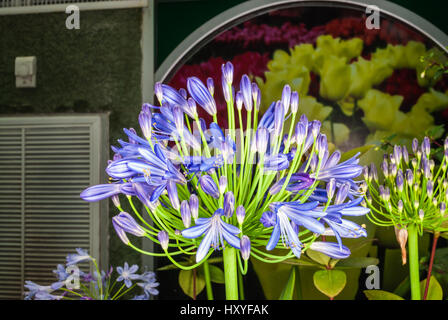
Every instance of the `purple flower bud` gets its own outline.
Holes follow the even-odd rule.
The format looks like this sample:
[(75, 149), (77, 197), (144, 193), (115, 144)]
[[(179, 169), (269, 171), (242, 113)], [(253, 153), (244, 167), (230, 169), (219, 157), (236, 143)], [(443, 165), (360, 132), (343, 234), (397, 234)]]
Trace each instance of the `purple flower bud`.
[(219, 180), (219, 189), (221, 194), (224, 194), (225, 190), (226, 190), (228, 181), (227, 182), (227, 177), (225, 176), (221, 176)]
[(397, 165), (394, 163), (390, 163), (389, 169), (390, 173), (391, 176), (394, 177), (397, 175)]
[(406, 164), (407, 166), (409, 162), (409, 154), (407, 149), (406, 146), (403, 146), (402, 148), (402, 152), (403, 158)]
[(241, 237), (240, 243), (240, 247), (241, 257), (246, 261), (249, 259), (250, 255), (251, 248), (251, 244), (250, 240), (248, 236), (245, 235)]
[(425, 213), (423, 209), (419, 209), (419, 216), (420, 220), (424, 221), (423, 220), (425, 215)]
[(129, 213), (125, 212), (119, 212), (121, 213), (112, 218), (113, 224), (116, 231), (122, 241), (127, 245), (129, 241), (124, 233), (129, 233), (139, 237), (143, 237), (146, 233), (145, 232)]
[(302, 122), (298, 122), (295, 129), (295, 140), (298, 147), (299, 149), (303, 142), (304, 142), (307, 135), (307, 126), (305, 126)]
[(164, 230), (163, 230), (158, 233), (158, 239), (162, 248), (164, 251), (168, 249), (169, 240), (169, 236), (167, 232)]
[(426, 154), (427, 157), (429, 157), (430, 153), (430, 141), (428, 137), (424, 137), (421, 148), (423, 153)]
[(234, 68), (231, 62), (227, 62), (227, 63), (222, 65), (222, 73), (223, 77), (227, 83), (227, 84), (231, 85), (233, 81)]
[(242, 110), (243, 102), (243, 95), (240, 90), (236, 94), (236, 106), (238, 110)]
[(336, 187), (336, 182), (335, 178), (331, 178), (327, 184), (326, 186), (327, 196), (327, 197), (330, 202), (334, 195)]
[(313, 120), (311, 124), (311, 131), (314, 138), (317, 138), (318, 135), (321, 127), (321, 122), (317, 120)]
[(405, 177), (406, 175), (406, 180), (408, 185), (412, 185), (414, 181), (414, 177), (413, 173), (411, 169), (407, 169), (406, 172)]
[(198, 217), (199, 200), (198, 198), (195, 193), (190, 195), (189, 204), (191, 214), (195, 221)]
[(298, 109), (299, 101), (299, 95), (297, 91), (293, 91), (291, 95), (291, 111), (293, 114), (297, 113)]
[(432, 173), (430, 169), (429, 161), (425, 160), (427, 161), (423, 161), (423, 172), (426, 179), (430, 179), (432, 177)]
[(282, 94), (282, 99), (281, 97), (282, 104), (284, 108), (284, 113), (286, 116), (289, 110), (289, 109), (291, 97), (291, 87), (287, 84), (286, 84), (283, 89)]
[(431, 199), (432, 199), (433, 193), (434, 184), (433, 183), (430, 179), (427, 183), (426, 189), (428, 198)]
[(395, 163), (398, 167), (401, 161), (402, 155), (401, 146), (397, 145), (395, 145), (394, 148), (393, 155), (395, 162)]
[(231, 93), (228, 85), (224, 77), (224, 75), (221, 79), (222, 89), (224, 98), (226, 102), (230, 102), (231, 98)]
[(414, 155), (417, 153), (418, 149), (418, 141), (415, 137), (412, 142), (412, 148)]
[(176, 128), (179, 132), (183, 132), (184, 126), (184, 117), (183, 112), (181, 108), (177, 106), (175, 106), (174, 108), (173, 106), (172, 112)]
[(187, 108), (185, 111), (190, 117), (195, 118), (198, 116), (197, 112), (197, 108), (196, 103), (193, 98), (189, 97), (187, 101)]
[(448, 162), (448, 150), (447, 148), (444, 152), (445, 163), (446, 162)]
[(170, 200), (171, 205), (173, 208), (173, 209), (177, 210), (180, 208), (179, 197), (178, 199), (177, 185), (175, 181), (169, 180), (167, 184), (167, 189), (168, 196)]
[(402, 192), (403, 190), (403, 185), (404, 183), (403, 178), (402, 171), (400, 170), (396, 177), (396, 185), (399, 192)]
[(219, 190), (216, 184), (212, 178), (208, 175), (202, 175), (199, 179), (199, 183), (203, 191), (207, 194), (217, 199), (219, 198), (220, 194)]
[(265, 154), (267, 149), (269, 134), (267, 129), (265, 128), (258, 128), (255, 135), (255, 142), (256, 150), (261, 156), (261, 154)]
[(244, 221), (245, 217), (246, 214), (245, 209), (243, 205), (241, 205), (237, 207), (236, 212), (237, 222), (238, 220), (239, 225), (242, 225)]
[(403, 210), (403, 206), (404, 208), (403, 201), (400, 199), (397, 204), (397, 208), (400, 214)]
[(142, 112), (144, 111), (140, 112), (138, 119), (142, 132), (144, 136), (147, 140), (151, 140), (152, 124), (152, 114), (149, 112)]
[[(133, 144), (137, 144), (139, 143), (130, 137), (132, 136), (128, 136), (129, 142), (129, 143)], [(133, 128), (129, 128), (129, 132), (133, 134), (135, 136), (137, 136), (136, 130)]]
[(154, 92), (160, 104), (162, 104), (163, 97), (162, 84), (160, 82), (156, 82), (154, 86)]
[(189, 204), (187, 200), (183, 200), (181, 204), (180, 211), (182, 220), (185, 227), (185, 228), (189, 228), (191, 224), (191, 214)]
[(206, 112), (213, 116), (217, 113), (216, 103), (208, 90), (200, 80), (196, 77), (191, 77), (187, 79), (187, 87), (189, 92), (191, 96), (199, 105), (203, 107)]
[(275, 136), (279, 136), (284, 124), (285, 113), (284, 112), (284, 108), (281, 102), (282, 101), (277, 101), (274, 111), (274, 131), (273, 131)]
[(380, 198), (382, 198), (385, 202), (385, 190), (383, 185), (380, 185), (379, 188), (379, 194)]
[(235, 206), (235, 199), (234, 195), (232, 191), (228, 191), (230, 192), (226, 192), (224, 196), (224, 201), (223, 205), (224, 215), (229, 218), (230, 217), (233, 215)]
[(187, 91), (183, 88), (181, 88), (178, 90), (180, 95), (186, 100), (187, 98)]
[(368, 166), (364, 166), (362, 170), (362, 175), (363, 173), (364, 180), (367, 180), (365, 181), (369, 180), (369, 168)]
[(242, 92), (243, 96), (244, 104), (247, 111), (251, 111), (253, 109), (252, 96), (252, 86), (249, 77), (245, 74), (244, 74), (241, 79), (240, 84), (240, 91)]
[(113, 203), (117, 208), (120, 207), (120, 201), (118, 195), (113, 195), (111, 198)]
[(414, 157), (411, 161), (411, 165), (412, 163), (413, 168), (417, 169), (418, 164), (418, 160), (415, 158)]
[(444, 149), (445, 151), (448, 150), (448, 136), (447, 136), (444, 141)]
[(317, 148), (319, 159), (323, 159), (325, 154), (327, 153), (328, 155), (328, 146), (327, 139), (325, 134), (320, 134), (319, 138), (318, 139)]
[(257, 84), (256, 83), (252, 83), (252, 94), (253, 100), (256, 104), (255, 107), (258, 111), (259, 110), (261, 101), (261, 92)]
[(209, 91), (212, 96), (214, 95), (214, 82), (212, 78), (210, 77), (208, 77), (206, 83), (207, 83), (207, 87)]
[(445, 202), (441, 202), (439, 206), (440, 214), (443, 216), (445, 214), (446, 206)]

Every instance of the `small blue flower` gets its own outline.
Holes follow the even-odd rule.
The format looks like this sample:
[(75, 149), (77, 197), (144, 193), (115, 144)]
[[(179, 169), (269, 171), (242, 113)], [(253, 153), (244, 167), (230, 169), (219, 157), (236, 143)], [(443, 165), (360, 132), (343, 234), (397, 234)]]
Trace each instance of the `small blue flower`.
[(324, 225), (319, 222), (316, 218), (320, 218), (326, 214), (312, 210), (317, 207), (318, 203), (317, 201), (303, 204), (298, 201), (294, 202), (274, 202), (270, 204), (271, 214), (264, 214), (261, 221), (265, 226), (269, 223), (272, 224), (272, 212), (276, 215), (274, 228), (266, 248), (268, 250), (274, 249), (281, 238), (284, 246), (291, 248), (292, 251), (299, 259), (301, 254), (301, 250), (303, 246), (291, 224), (291, 220), (297, 225), (302, 225), (309, 230), (316, 233), (323, 233), (325, 230)]
[(142, 287), (146, 296), (150, 297), (152, 295), (158, 295), (159, 293), (159, 291), (155, 288), (159, 286), (159, 283), (155, 281), (157, 280), (154, 278), (153, 280), (148, 282), (138, 283), (138, 285)]
[(116, 281), (119, 282), (124, 281), (125, 284), (128, 289), (132, 286), (132, 280), (135, 280), (140, 279), (140, 275), (136, 274), (135, 274), (138, 270), (138, 265), (132, 265), (129, 269), (129, 266), (127, 262), (125, 262), (124, 267), (117, 267), (117, 271), (120, 275), (117, 279)]
[(66, 259), (67, 263), (66, 264), (67, 266), (76, 264), (91, 260), (92, 260), (92, 257), (88, 254), (87, 250), (84, 250), (80, 248), (76, 248), (77, 254), (71, 254), (67, 255)]
[(223, 209), (219, 209), (209, 218), (198, 218), (196, 221), (196, 226), (191, 227), (182, 231), (182, 235), (186, 238), (191, 238), (189, 239), (197, 238), (203, 235), (205, 235), (198, 248), (196, 256), (196, 262), (201, 261), (207, 254), (211, 246), (214, 249), (224, 249), (224, 240), (234, 248), (240, 249), (240, 240), (236, 235), (240, 233), (239, 228), (224, 222), (222, 219)]

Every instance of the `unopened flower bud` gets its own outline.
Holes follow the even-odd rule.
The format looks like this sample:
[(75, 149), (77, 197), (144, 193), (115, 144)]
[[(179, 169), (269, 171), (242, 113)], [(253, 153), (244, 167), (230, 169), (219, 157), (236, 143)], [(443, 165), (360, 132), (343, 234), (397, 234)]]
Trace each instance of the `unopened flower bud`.
[(430, 152), (430, 141), (428, 137), (424, 137), (424, 139), (423, 139), (421, 148), (423, 153), (429, 158)]
[(236, 104), (237, 110), (242, 110), (243, 102), (243, 93), (242, 95), (241, 91), (238, 91), (236, 95), (236, 102), (235, 100)]
[(237, 207), (236, 212), (237, 222), (238, 220), (239, 225), (242, 225), (244, 221), (245, 217), (246, 214), (245, 209), (243, 205), (241, 205)]
[(399, 243), (401, 249), (402, 259), (402, 263), (403, 265), (406, 264), (407, 258), (406, 246), (408, 235), (407, 229), (405, 228), (400, 228), (394, 227), (395, 231), (396, 238), (398, 243)]
[(212, 96), (214, 95), (214, 82), (212, 78), (210, 77), (208, 77), (207, 80), (207, 87), (209, 91)]
[(219, 190), (221, 194), (224, 194), (226, 190), (228, 181), (227, 182), (227, 177), (225, 176), (221, 176), (219, 180)]
[(444, 215), (446, 210), (446, 206), (445, 202), (441, 202), (439, 206), (440, 214), (443, 216)]
[(370, 168), (370, 173), (369, 178), (372, 179), (372, 177), (374, 181), (378, 182), (378, 175), (376, 167), (374, 163), (371, 163)]
[(169, 236), (167, 232), (168, 231), (163, 230), (158, 233), (158, 239), (163, 250), (167, 250), (168, 248), (169, 240)]
[(245, 235), (241, 237), (240, 244), (240, 248), (241, 256), (246, 262), (249, 258), (250, 256), (251, 246), (250, 238)]
[(180, 211), (182, 220), (185, 227), (185, 228), (189, 228), (191, 224), (191, 214), (189, 204), (187, 200), (183, 200), (181, 203)]
[(195, 221), (198, 217), (199, 200), (196, 194), (191, 194), (190, 197), (189, 202), (190, 212)]
[(230, 217), (233, 215), (234, 211), (235, 203), (235, 199), (234, 195), (232, 191), (228, 191), (230, 192), (226, 192), (224, 196), (224, 201), (223, 205), (224, 215), (229, 218)]
[(412, 165), (414, 169), (417, 169), (418, 164), (418, 160), (415, 158), (414, 157), (411, 161)]
[(433, 183), (430, 179), (427, 183), (427, 195), (429, 199), (431, 199), (433, 195)]
[(299, 95), (297, 91), (293, 91), (291, 95), (291, 111), (293, 114), (297, 113), (298, 109), (299, 101)]
[(415, 137), (412, 142), (412, 150), (415, 156), (416, 152), (417, 154), (418, 148), (418, 141)]
[(403, 211), (403, 206), (404, 208), (403, 201), (400, 199), (397, 204), (397, 208), (399, 213), (402, 213)]
[(405, 145), (404, 147), (403, 145), (402, 150), (403, 159), (406, 164), (407, 166), (409, 162), (409, 154), (407, 149)]
[(423, 209), (420, 209), (419, 212), (419, 217), (421, 221), (423, 221), (425, 213)]

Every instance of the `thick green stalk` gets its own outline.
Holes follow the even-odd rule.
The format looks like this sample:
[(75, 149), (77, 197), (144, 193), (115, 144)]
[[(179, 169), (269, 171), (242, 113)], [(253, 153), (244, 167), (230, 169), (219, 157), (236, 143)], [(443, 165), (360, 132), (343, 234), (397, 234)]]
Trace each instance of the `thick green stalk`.
[(227, 247), (223, 250), (223, 254), (224, 270), (225, 278), (226, 300), (238, 300), (238, 284), (237, 265), (236, 256), (237, 252), (235, 248), (231, 247)]
[(418, 226), (415, 224), (409, 224), (408, 227), (408, 240), (409, 262), (409, 270), (411, 289), (411, 300), (421, 300), (420, 284), (419, 269), (418, 246)]
[(212, 300), (214, 299), (213, 294), (211, 282), (209, 265), (208, 261), (205, 261), (203, 265), (206, 285), (207, 298), (208, 300)]

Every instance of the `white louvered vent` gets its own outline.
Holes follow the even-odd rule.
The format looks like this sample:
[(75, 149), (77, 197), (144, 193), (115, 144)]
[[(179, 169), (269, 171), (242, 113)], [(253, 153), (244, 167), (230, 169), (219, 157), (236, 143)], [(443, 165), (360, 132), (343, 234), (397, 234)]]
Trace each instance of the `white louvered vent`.
[(108, 217), (107, 202), (89, 204), (79, 198), (80, 192), (88, 186), (104, 181), (103, 171), (107, 156), (107, 116), (103, 115), (80, 116), (18, 117), (0, 118), (0, 299), (11, 298), (22, 299), (24, 280), (30, 280), (45, 285), (56, 281), (52, 271), (58, 263), (63, 263), (67, 254), (75, 251), (78, 246), (87, 249), (103, 264), (107, 264), (107, 225)]
[(68, 5), (76, 5), (81, 10), (99, 10), (112, 9), (133, 8), (148, 7), (148, 0), (0, 0), (0, 14), (28, 14), (32, 13), (55, 12), (65, 11)]

